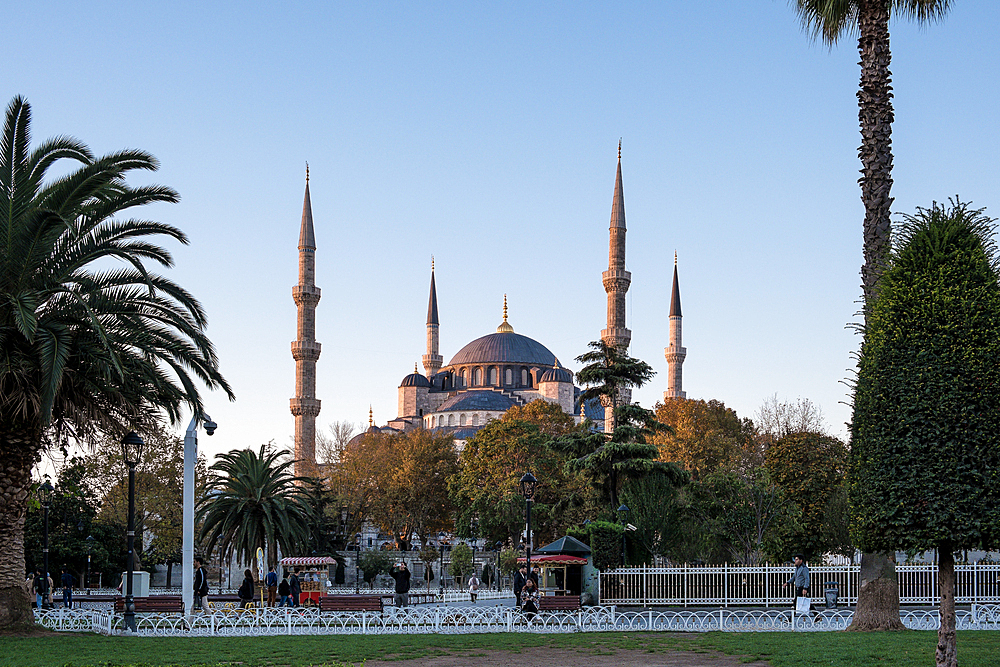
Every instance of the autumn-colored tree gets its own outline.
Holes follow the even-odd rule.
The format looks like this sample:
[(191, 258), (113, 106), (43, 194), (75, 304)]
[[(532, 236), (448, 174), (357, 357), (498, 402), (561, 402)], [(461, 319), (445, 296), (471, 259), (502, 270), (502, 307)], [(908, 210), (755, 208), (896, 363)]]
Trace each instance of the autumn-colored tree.
[(539, 399), (522, 406), (514, 406), (504, 413), (500, 420), (508, 422), (522, 421), (536, 425), (542, 433), (550, 437), (558, 437), (569, 433), (577, 429), (573, 416), (564, 412), (558, 404)]
[(656, 420), (671, 427), (671, 431), (664, 431), (653, 434), (650, 439), (659, 449), (661, 460), (676, 463), (690, 472), (695, 481), (735, 461), (744, 447), (753, 439), (753, 427), (749, 420), (741, 420), (733, 409), (727, 408), (723, 402), (714, 399), (709, 401), (679, 398), (666, 398), (664, 403), (655, 405)]
[(454, 510), (448, 491), (448, 480), (458, 472), (458, 458), (451, 435), (437, 435), (427, 430), (420, 429), (392, 435), (376, 433), (367, 434), (344, 449), (337, 464), (331, 467), (329, 478), (344, 507), (350, 508), (357, 525), (367, 519), (401, 543), (409, 543), (415, 535), (423, 541), (438, 531), (451, 527)]

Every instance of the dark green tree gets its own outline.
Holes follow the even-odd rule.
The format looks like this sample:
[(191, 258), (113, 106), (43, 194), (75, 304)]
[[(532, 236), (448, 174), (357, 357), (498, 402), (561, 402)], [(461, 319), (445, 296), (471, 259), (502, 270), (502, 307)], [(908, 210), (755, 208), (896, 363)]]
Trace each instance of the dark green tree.
[(466, 579), (466, 575), (470, 574), (474, 569), (472, 549), (468, 545), (463, 542), (455, 546), (452, 550), (450, 555), (449, 572), (452, 576), (455, 582), (457, 587), (462, 587)]
[(305, 483), (308, 479), (294, 476), (291, 471), (294, 462), (281, 451), (269, 450), (268, 445), (262, 445), (257, 453), (251, 449), (231, 451), (220, 455), (217, 462), (210, 467), (206, 494), (197, 507), (197, 518), (202, 523), (201, 536), (210, 552), (218, 546), (226, 557), (235, 554), (243, 563), (251, 563), (258, 547), (265, 550), (269, 565), (276, 565), (279, 545), (283, 554), (311, 553), (312, 526), (314, 517)]
[(956, 665), (954, 550), (992, 548), (1000, 538), (1000, 447), (997, 443), (1000, 421), (1000, 259), (993, 241), (994, 221), (956, 199), (947, 207), (936, 204), (903, 219), (897, 248), (880, 283), (879, 296), (869, 314), (855, 388), (849, 478), (853, 531), (860, 547), (867, 550), (939, 550), (941, 617), (937, 653), (937, 665)]
[[(103, 432), (120, 438), (128, 429), (141, 433), (164, 414), (176, 423), (184, 406), (200, 413), (203, 403), (195, 379), (234, 396), (220, 373), (214, 348), (205, 333), (206, 315), (196, 299), (173, 281), (150, 271), (149, 262), (170, 268), (173, 258), (157, 242), (164, 238), (187, 243), (186, 235), (172, 226), (131, 216), (133, 209), (150, 203), (178, 201), (175, 190), (157, 185), (130, 187), (125, 177), (134, 170), (154, 171), (158, 165), (154, 157), (141, 150), (123, 150), (98, 158), (80, 141), (62, 136), (30, 149), (30, 107), (20, 96), (9, 104), (0, 145), (0, 498), (0, 590), (0, 630), (31, 625), (33, 618), (22, 586), (24, 570), (23, 531), (31, 470), (41, 451), (71, 433), (83, 441)], [(61, 175), (46, 181), (49, 169), (59, 163)]]
[(373, 588), (375, 579), (381, 574), (388, 573), (393, 564), (390, 556), (387, 552), (376, 549), (370, 549), (361, 552), (358, 558), (358, 565), (362, 572), (363, 581)]
[(621, 483), (628, 479), (637, 479), (653, 473), (665, 475), (676, 483), (684, 483), (688, 475), (674, 464), (657, 460), (660, 452), (656, 446), (647, 442), (647, 438), (668, 428), (657, 420), (653, 412), (633, 403), (627, 403), (622, 400), (623, 392), (644, 385), (654, 374), (649, 365), (602, 341), (590, 342), (591, 351), (577, 357), (577, 361), (587, 364), (577, 375), (578, 380), (588, 387), (580, 395), (581, 404), (597, 399), (614, 410), (613, 431), (609, 433), (575, 431), (554, 441), (552, 445), (571, 458), (566, 465), (567, 470), (584, 474), (599, 493), (610, 517), (618, 507)]
[[(862, 285), (866, 318), (876, 297), (879, 279), (890, 252), (892, 164), (891, 135), (893, 118), (890, 65), (889, 22), (891, 15), (912, 18), (923, 24), (943, 17), (951, 4), (950, 0), (795, 0), (795, 7), (804, 27), (831, 47), (844, 35), (857, 35), (861, 69), (860, 84), (857, 94), (862, 142), (857, 152), (862, 163), (860, 183), (864, 208)], [(858, 606), (849, 630), (870, 630), (903, 629), (899, 616), (898, 586), (893, 554), (883, 552), (863, 554)]]

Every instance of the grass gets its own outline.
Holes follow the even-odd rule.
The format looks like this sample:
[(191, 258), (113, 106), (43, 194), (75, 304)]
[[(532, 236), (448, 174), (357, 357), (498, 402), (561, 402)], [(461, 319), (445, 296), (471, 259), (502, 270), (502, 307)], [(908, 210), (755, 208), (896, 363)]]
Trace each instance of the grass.
[[(614, 650), (633, 650), (648, 653), (665, 653), (676, 650), (714, 651), (766, 660), (775, 667), (876, 665), (883, 667), (933, 665), (936, 632), (904, 632), (896, 633), (715, 633), (692, 635), (676, 635), (657, 633), (584, 633), (549, 636), (525, 634), (439, 635), (333, 636), (219, 638), (126, 638), (64, 633), (24, 638), (0, 637), (0, 667), (220, 666), (261, 667), (324, 665), (330, 667), (361, 664), (367, 659), (396, 659), (404, 667), (408, 659), (441, 655), (464, 655), (471, 660), (485, 655), (484, 651), (535, 652), (549, 647), (579, 651), (584, 666), (588, 655), (605, 655)], [(996, 664), (1000, 638), (996, 632), (959, 632), (959, 653), (962, 667), (985, 667)]]

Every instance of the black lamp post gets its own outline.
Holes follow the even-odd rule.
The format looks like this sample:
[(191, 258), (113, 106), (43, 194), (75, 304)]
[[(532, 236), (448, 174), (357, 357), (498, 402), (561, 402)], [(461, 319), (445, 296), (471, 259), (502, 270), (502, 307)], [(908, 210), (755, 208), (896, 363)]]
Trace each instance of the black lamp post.
[(122, 441), (123, 458), (129, 469), (128, 474), (129, 493), (128, 498), (127, 549), (127, 575), (124, 619), (125, 627), (133, 632), (136, 631), (134, 602), (133, 597), (134, 546), (135, 498), (135, 469), (141, 458), (142, 448), (144, 444), (143, 439), (133, 432), (128, 432)]
[(630, 510), (624, 503), (616, 510), (619, 514), (620, 522), (623, 528), (623, 537), (622, 560), (622, 566), (626, 566), (626, 547), (627, 521), (627, 517)]
[(496, 568), (495, 573), (496, 585), (496, 589), (499, 593), (502, 584), (501, 579), (502, 578), (500, 570), (500, 559), (501, 551), (503, 543), (499, 541), (495, 543), (496, 559)]
[(359, 594), (360, 590), (359, 566), (359, 562), (361, 554), (361, 545), (362, 535), (359, 531), (355, 537), (357, 544), (357, 552), (355, 562), (355, 573), (356, 587), (355, 594)]
[(531, 573), (531, 553), (533, 542), (531, 528), (531, 508), (534, 498), (538, 482), (531, 472), (527, 472), (522, 477), (519, 483), (521, 494), (525, 499), (526, 503), (526, 544), (525, 548), (527, 573), (530, 578)]
[[(43, 508), (43, 579), (48, 582), (49, 572), (48, 516), (52, 495), (54, 489), (47, 478), (44, 483), (38, 488), (38, 498)], [(48, 605), (47, 596), (43, 596), (42, 603), (42, 608), (47, 608)], [(48, 594), (51, 595), (51, 589)]]
[(439, 594), (443, 597), (444, 591), (445, 576), (444, 569), (444, 560), (445, 546), (443, 541), (445, 536), (445, 532), (439, 532), (438, 536), (440, 556), (439, 567)]
[(86, 581), (84, 586), (87, 590), (87, 594), (89, 595), (89, 588), (92, 550), (95, 539), (91, 534), (86, 538), (87, 552), (87, 562)]

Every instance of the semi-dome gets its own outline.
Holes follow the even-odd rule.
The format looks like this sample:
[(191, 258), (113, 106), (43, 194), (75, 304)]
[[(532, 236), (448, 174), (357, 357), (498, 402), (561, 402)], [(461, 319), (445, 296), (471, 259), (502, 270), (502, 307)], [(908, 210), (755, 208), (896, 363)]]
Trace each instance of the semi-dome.
[(404, 377), (399, 386), (402, 387), (411, 387), (430, 388), (432, 383), (423, 375), (415, 372)]
[(476, 410), (504, 412), (514, 406), (515, 401), (500, 392), (482, 390), (461, 392), (442, 403), (434, 412), (478, 411)]
[(539, 378), (539, 383), (553, 382), (572, 383), (572, 374), (566, 369), (557, 367), (553, 367), (545, 371)]
[(518, 363), (551, 367), (557, 363), (555, 355), (539, 342), (517, 333), (504, 331), (487, 335), (470, 342), (455, 355), (450, 362), (451, 366), (467, 364), (494, 363)]

